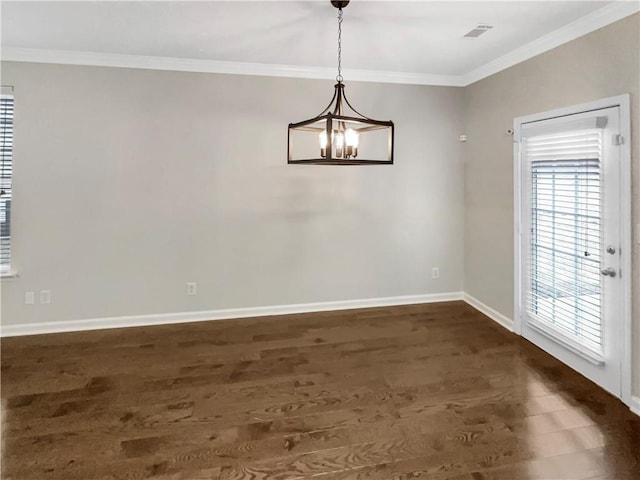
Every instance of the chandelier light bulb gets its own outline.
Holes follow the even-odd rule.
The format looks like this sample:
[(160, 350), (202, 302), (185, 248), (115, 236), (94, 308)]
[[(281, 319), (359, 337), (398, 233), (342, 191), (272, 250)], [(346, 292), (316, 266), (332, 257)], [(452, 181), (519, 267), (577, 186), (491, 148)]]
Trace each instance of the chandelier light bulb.
[(347, 158), (352, 157), (354, 158), (357, 157), (357, 152), (359, 141), (359, 136), (358, 132), (353, 129), (349, 128), (345, 132), (346, 154)]
[(345, 140), (343, 132), (336, 132), (335, 137), (331, 136), (333, 141), (334, 139), (335, 147), (336, 158), (342, 158), (344, 154), (344, 140)]
[(321, 156), (322, 158), (326, 158), (326, 153), (328, 141), (326, 131), (322, 131), (319, 135), (319, 141), (321, 152)]
[(359, 136), (358, 132), (353, 129), (350, 128), (345, 131), (345, 139), (346, 143), (348, 146), (357, 147), (358, 145), (358, 140)]
[(327, 146), (328, 140), (327, 136), (326, 131), (322, 131), (319, 135), (319, 139), (320, 147), (322, 148), (326, 148)]

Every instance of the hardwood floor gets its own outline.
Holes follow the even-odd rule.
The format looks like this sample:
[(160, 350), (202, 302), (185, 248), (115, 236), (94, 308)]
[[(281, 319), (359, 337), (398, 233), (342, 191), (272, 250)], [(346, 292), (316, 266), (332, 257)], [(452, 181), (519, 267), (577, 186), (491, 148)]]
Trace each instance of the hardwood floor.
[(75, 479), (240, 480), (317, 478), (323, 480), (369, 479), (488, 480), (565, 479), (640, 480), (640, 419), (614, 398), (537, 348), (509, 333), (461, 301), (447, 303), (164, 326), (2, 339), (2, 478), (17, 480)]

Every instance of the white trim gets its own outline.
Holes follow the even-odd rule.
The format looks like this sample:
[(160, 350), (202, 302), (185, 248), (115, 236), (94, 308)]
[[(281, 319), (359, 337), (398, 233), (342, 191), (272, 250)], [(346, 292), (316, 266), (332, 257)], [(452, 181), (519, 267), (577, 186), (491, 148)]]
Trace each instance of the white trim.
[[(522, 124), (613, 107), (620, 108), (620, 130), (625, 142), (620, 147), (621, 177), (620, 192), (622, 196), (620, 217), (621, 231), (621, 248), (623, 252), (632, 252), (631, 180), (630, 121), (630, 94), (624, 94), (553, 110), (514, 118), (514, 284), (515, 288), (514, 307), (514, 332), (522, 334), (522, 326), (520, 306), (521, 301), (520, 296), (521, 275), (520, 256), (522, 206), (520, 201), (522, 184), (520, 150), (521, 130)], [(627, 281), (622, 282), (623, 294), (623, 309), (622, 314), (623, 334), (620, 371), (621, 383), (620, 399), (628, 406), (632, 403), (633, 374), (632, 361), (633, 350), (632, 319), (632, 295), (631, 291), (633, 279), (630, 275)], [(625, 254), (621, 267), (621, 276), (626, 272), (632, 272), (631, 254)]]
[[(614, 96), (570, 106), (533, 114), (518, 117), (514, 119), (514, 129), (521, 124), (582, 113), (590, 111), (604, 109), (614, 107), (622, 107), (626, 101), (628, 110), (629, 100), (629, 94)], [(514, 133), (514, 141), (520, 142), (520, 137)]]
[(463, 300), (468, 304), (488, 317), (496, 322), (503, 327), (512, 332), (513, 332), (513, 320), (502, 314), (501, 313), (485, 304), (476, 298), (464, 292), (463, 296)]
[(463, 76), (465, 86), (471, 84), (550, 50), (640, 11), (640, 4), (636, 1), (617, 1), (582, 17), (562, 27), (539, 38), (479, 67)]
[(570, 337), (564, 334), (560, 329), (551, 327), (547, 325), (542, 321), (535, 319), (529, 319), (528, 326), (542, 335), (552, 340), (562, 344), (562, 346), (593, 365), (599, 366), (603, 366), (605, 362), (602, 354), (591, 351), (585, 348), (580, 343), (576, 342)]
[(640, 397), (635, 396), (631, 396), (631, 399), (628, 405), (631, 411), (632, 412), (637, 415), (640, 416)]
[(241, 318), (279, 315), (365, 308), (440, 302), (463, 300), (463, 292), (448, 292), (442, 293), (378, 298), (302, 304), (270, 306), (217, 310), (128, 316), (52, 322), (32, 323), (17, 325), (3, 325), (0, 330), (0, 336), (5, 337), (83, 331), (105, 329), (159, 325)]
[(627, 252), (623, 255), (619, 274), (628, 278), (623, 282), (623, 304), (622, 309), (623, 333), (621, 367), (621, 399), (628, 404), (632, 402), (633, 378), (633, 336), (632, 295), (633, 274), (632, 261), (633, 254), (632, 245), (632, 217), (631, 206), (633, 201), (632, 182), (633, 169), (631, 163), (631, 139), (630, 94), (616, 96), (620, 111), (620, 133), (625, 141), (620, 146), (621, 177), (620, 181), (621, 209), (620, 214), (621, 230), (620, 235), (622, 252)]
[[(112, 67), (191, 72), (281, 77), (335, 80), (335, 68), (236, 62), (197, 59), (90, 52), (7, 47), (2, 48), (2, 61), (8, 61), (75, 65)], [(440, 86), (462, 86), (463, 78), (458, 75), (446, 75), (350, 69), (343, 69), (343, 75), (351, 81)]]
[(514, 199), (514, 266), (514, 301), (513, 330), (517, 335), (522, 335), (522, 324), (520, 312), (521, 281), (520, 272), (522, 267), (521, 260), (521, 243), (520, 239), (521, 235), (521, 210), (522, 206), (521, 199), (521, 179), (522, 171), (520, 158), (521, 154), (520, 150), (521, 124), (514, 118), (513, 152), (514, 156), (514, 187), (513, 191)]
[[(23, 48), (6, 46), (2, 48), (1, 59), (7, 61), (96, 66), (193, 72), (284, 77), (333, 80), (335, 76), (335, 68), (220, 61), (200, 59), (131, 55), (81, 51)], [(635, 1), (616, 1), (514, 50), (471, 71), (460, 75), (449, 75), (409, 72), (397, 72), (348, 69), (344, 69), (344, 77), (351, 81), (438, 86), (466, 86), (612, 23), (640, 11), (640, 5)]]

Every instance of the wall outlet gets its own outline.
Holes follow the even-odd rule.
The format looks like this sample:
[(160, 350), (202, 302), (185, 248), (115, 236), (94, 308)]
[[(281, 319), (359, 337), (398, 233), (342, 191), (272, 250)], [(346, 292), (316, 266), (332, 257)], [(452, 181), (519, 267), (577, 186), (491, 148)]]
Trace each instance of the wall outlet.
[(195, 282), (188, 282), (187, 285), (187, 295), (189, 296), (193, 296), (197, 295), (197, 283)]
[(461, 134), (459, 138), (460, 142), (466, 142), (467, 140), (467, 135), (463, 135), (465, 134), (462, 135)]
[(45, 304), (50, 304), (51, 302), (51, 291), (49, 290), (41, 290), (39, 293), (39, 303), (44, 305)]
[(432, 278), (434, 279), (438, 279), (440, 276), (439, 269), (438, 267), (434, 267), (432, 270)]
[(24, 303), (27, 305), (34, 305), (35, 303), (35, 292), (33, 291), (26, 291), (24, 295)]

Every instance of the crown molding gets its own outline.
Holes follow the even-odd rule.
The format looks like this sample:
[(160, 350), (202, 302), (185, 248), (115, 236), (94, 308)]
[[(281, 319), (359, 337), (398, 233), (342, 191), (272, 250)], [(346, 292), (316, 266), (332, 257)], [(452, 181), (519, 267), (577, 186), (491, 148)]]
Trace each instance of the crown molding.
[[(224, 74), (335, 80), (335, 68), (320, 67), (220, 61), (213, 60), (103, 53), (95, 52), (4, 47), (1, 53), (2, 60), (7, 61), (109, 67)], [(455, 75), (446, 75), (348, 69), (344, 69), (342, 73), (352, 81), (424, 85), (451, 86), (462, 86), (462, 77)]]
[[(0, 56), (5, 61), (145, 69), (175, 71), (225, 74), (334, 80), (336, 71), (332, 68), (320, 67), (220, 61), (212, 60), (102, 53), (96, 52), (7, 47), (3, 47)], [(463, 87), (471, 84), (621, 19), (640, 11), (640, 2), (623, 0), (615, 2), (595, 11), (479, 67), (465, 74), (459, 75), (451, 75), (347, 69), (344, 70), (344, 75), (351, 81), (401, 84)]]
[(640, 1), (618, 1), (601, 8), (535, 40), (477, 68), (463, 76), (464, 80), (462, 83), (466, 86), (476, 82), (508, 68), (592, 32), (640, 11)]

